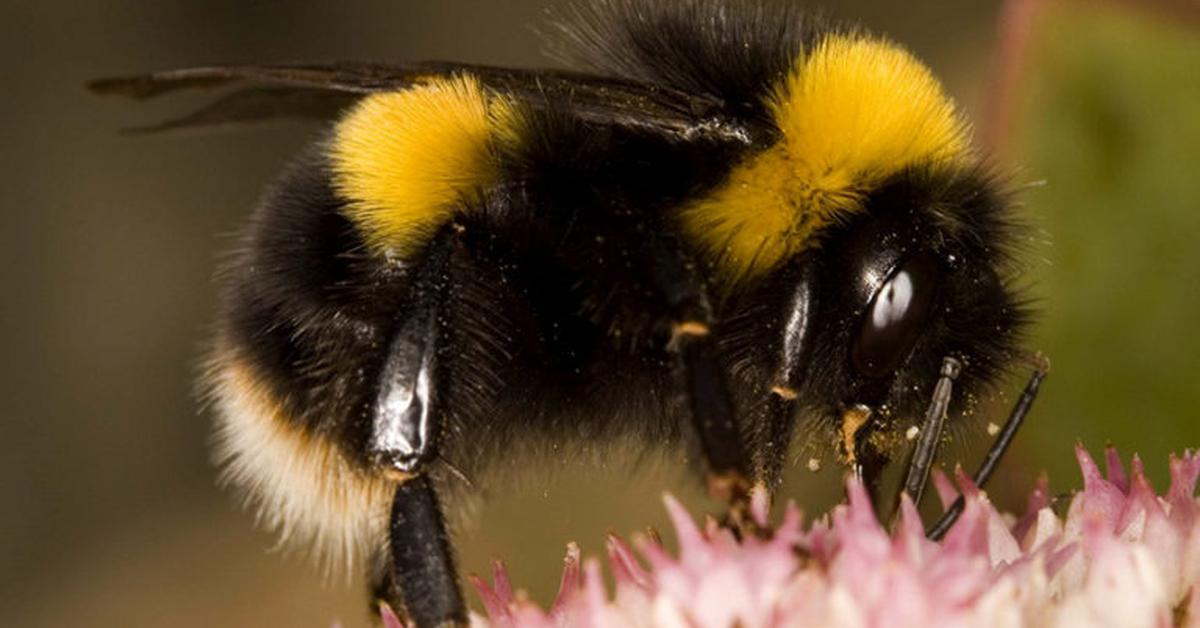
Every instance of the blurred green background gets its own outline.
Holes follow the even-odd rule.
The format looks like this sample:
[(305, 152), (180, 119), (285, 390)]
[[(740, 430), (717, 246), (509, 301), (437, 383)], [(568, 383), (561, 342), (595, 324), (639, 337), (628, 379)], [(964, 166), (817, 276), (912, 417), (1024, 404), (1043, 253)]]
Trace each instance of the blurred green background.
[[(365, 622), (360, 586), (325, 586), (304, 561), (270, 552), (273, 541), (217, 487), (208, 460), (209, 417), (199, 413), (191, 392), (199, 351), (214, 309), (213, 267), (231, 232), (284, 161), (312, 138), (315, 128), (286, 124), (233, 132), (130, 140), (115, 129), (179, 113), (200, 102), (189, 95), (139, 106), (88, 97), (80, 85), (95, 76), (211, 62), (317, 60), (336, 58), (440, 59), (544, 66), (533, 31), (551, 0), (414, 2), (347, 0), (338, 3), (211, 1), (73, 3), (8, 0), (0, 9), (7, 94), (0, 101), (4, 132), (0, 163), (5, 203), (0, 263), (4, 286), (0, 442), (0, 622), (12, 626), (327, 626), (334, 616), (353, 626)], [(1200, 337), (1195, 324), (1200, 298), (1200, 15), (1194, 2), (1065, 3), (1043, 0), (1012, 94), (998, 106), (1012, 115), (1000, 163), (1015, 170), (1015, 184), (1035, 184), (1019, 196), (1038, 231), (1029, 282), (1045, 315), (1030, 344), (1051, 356), (1055, 365), (1041, 402), (991, 492), (1003, 504), (1017, 504), (1039, 469), (1049, 469), (1055, 490), (1078, 484), (1070, 446), (1078, 437), (1095, 452), (1108, 440), (1145, 456), (1155, 481), (1163, 487), (1166, 453), (1200, 445)], [(484, 523), (462, 533), (466, 569), (481, 570), (492, 553), (507, 557), (517, 579), (543, 600), (554, 587), (563, 543), (574, 538), (595, 555), (607, 527), (623, 533), (663, 519), (656, 496), (667, 484), (696, 501), (696, 487), (668, 462), (660, 467), (569, 469), (522, 478), (512, 496), (496, 496), (469, 513)], [(855, 0), (825, 5), (828, 11), (890, 35), (927, 60), (974, 119), (981, 120), (998, 104), (989, 94), (1000, 2)], [(837, 491), (835, 468), (807, 479), (824, 487), (820, 497), (798, 494), (804, 504), (824, 505)], [(983, 438), (952, 452), (973, 461)]]

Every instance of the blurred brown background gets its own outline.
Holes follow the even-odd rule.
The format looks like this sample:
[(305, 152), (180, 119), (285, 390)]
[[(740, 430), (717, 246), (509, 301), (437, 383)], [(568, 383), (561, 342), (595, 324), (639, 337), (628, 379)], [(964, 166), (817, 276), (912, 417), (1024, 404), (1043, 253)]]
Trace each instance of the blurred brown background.
[[(209, 418), (198, 412), (191, 387), (214, 303), (212, 275), (216, 255), (269, 179), (313, 135), (314, 127), (285, 124), (234, 132), (134, 139), (118, 137), (116, 129), (179, 113), (200, 101), (187, 96), (137, 106), (92, 98), (81, 87), (86, 78), (184, 65), (334, 59), (442, 59), (518, 65), (545, 65), (532, 29), (552, 0), (500, 2), (482, 0), (294, 2), (199, 1), (83, 3), (7, 0), (0, 9), (5, 54), (0, 56), (7, 93), (2, 99), (4, 228), (0, 232), (4, 360), (0, 380), (0, 623), (16, 626), (326, 626), (336, 617), (353, 626), (365, 621), (360, 587), (327, 586), (302, 560), (271, 554), (272, 541), (216, 487), (208, 456)], [(1068, 451), (1077, 436), (1095, 451), (1108, 438), (1144, 454), (1161, 485), (1166, 452), (1200, 444), (1196, 407), (1199, 201), (1195, 165), (1200, 143), (1200, 60), (1193, 3), (1153, 16), (1086, 3), (1050, 12), (1015, 105), (1011, 162), (1023, 165), (1018, 182), (1049, 181), (1023, 197), (1050, 244), (1039, 245), (1035, 278), (1048, 318), (1035, 342), (1056, 360), (1049, 388), (1002, 479), (1022, 493), (1038, 469), (1048, 467), (1062, 490), (1077, 483)], [(594, 554), (608, 525), (621, 532), (662, 519), (656, 497), (662, 483), (608, 472), (598, 482), (619, 487), (568, 509), (553, 498), (572, 489), (569, 482), (525, 481), (515, 500), (482, 509), (484, 533), (464, 541), (466, 568), (480, 570), (491, 553), (501, 553), (538, 597), (552, 589), (562, 544), (575, 537)], [(999, 2), (854, 0), (825, 6), (834, 15), (856, 19), (909, 45), (934, 68), (973, 117), (983, 116)], [(837, 486), (834, 471), (824, 472), (825, 486)]]

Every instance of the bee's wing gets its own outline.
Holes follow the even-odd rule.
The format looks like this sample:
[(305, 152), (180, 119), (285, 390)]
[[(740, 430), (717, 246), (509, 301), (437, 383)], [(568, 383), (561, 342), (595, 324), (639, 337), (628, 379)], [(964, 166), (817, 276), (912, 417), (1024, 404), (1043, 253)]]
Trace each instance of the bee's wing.
[(283, 118), (307, 118), (321, 120), (332, 119), (361, 96), (352, 93), (297, 87), (273, 87), (264, 86), (243, 88), (225, 94), (204, 106), (187, 114), (148, 125), (125, 128), (121, 132), (132, 134), (154, 133), (173, 130), (233, 124), (245, 124)]
[(229, 123), (243, 123), (281, 117), (312, 117), (329, 120), (350, 103), (365, 94), (398, 90), (439, 77), (468, 73), (490, 89), (516, 97), (529, 106), (568, 109), (583, 120), (599, 124), (640, 128), (681, 138), (747, 142), (749, 134), (742, 124), (722, 114), (723, 102), (658, 86), (567, 71), (510, 69), (478, 65), (432, 62), (393, 65), (364, 62), (336, 62), (322, 65), (220, 66), (178, 69), (133, 76), (101, 79), (90, 82), (87, 87), (98, 94), (115, 94), (141, 100), (182, 89), (240, 87), (191, 114), (132, 131), (148, 132)]

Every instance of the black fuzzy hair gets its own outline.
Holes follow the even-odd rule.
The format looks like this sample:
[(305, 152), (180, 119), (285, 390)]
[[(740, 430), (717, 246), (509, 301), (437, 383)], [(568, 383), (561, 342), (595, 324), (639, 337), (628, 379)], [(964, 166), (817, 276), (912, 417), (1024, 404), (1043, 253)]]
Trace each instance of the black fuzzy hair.
[(824, 20), (789, 3), (770, 0), (745, 0), (735, 6), (715, 0), (674, 0), (654, 3), (634, 0), (604, 0), (572, 5), (549, 26), (549, 54), (561, 60), (603, 74), (671, 88), (723, 102), (730, 114), (766, 120), (763, 99), (792, 67), (798, 57), (819, 36), (830, 31)]
[(365, 356), (367, 365), (382, 362), (377, 349), (385, 341), (406, 282), (403, 273), (370, 257), (359, 233), (341, 211), (343, 201), (333, 192), (323, 140), (295, 159), (269, 190), (243, 229), (240, 240), (217, 276), (222, 288), (223, 315), (218, 352), (234, 350), (228, 357), (249, 361), (273, 388), (272, 393), (287, 415), (308, 429), (343, 436), (357, 432), (357, 425), (345, 418), (359, 415), (363, 401), (376, 383), (361, 376)]

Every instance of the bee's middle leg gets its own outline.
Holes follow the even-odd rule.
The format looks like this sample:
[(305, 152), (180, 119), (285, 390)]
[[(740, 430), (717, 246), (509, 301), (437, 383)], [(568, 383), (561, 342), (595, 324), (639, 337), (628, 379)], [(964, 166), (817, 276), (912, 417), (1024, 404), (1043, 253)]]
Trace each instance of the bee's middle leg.
[(712, 310), (706, 288), (693, 263), (673, 241), (660, 239), (651, 243), (652, 279), (666, 303), (671, 320), (668, 348), (673, 355), (676, 380), (706, 463), (708, 488), (711, 495), (730, 504), (732, 522), (739, 527), (748, 522), (747, 514), (753, 479), (753, 471), (746, 444), (729, 389), (728, 376), (718, 358)]

